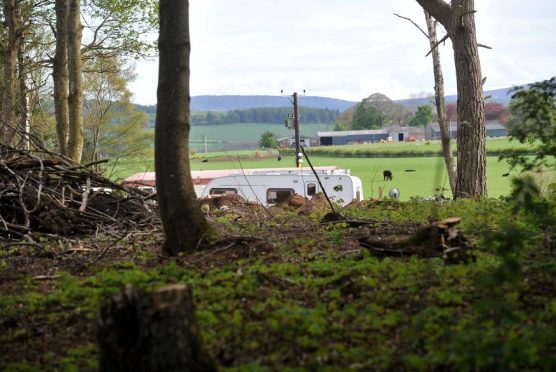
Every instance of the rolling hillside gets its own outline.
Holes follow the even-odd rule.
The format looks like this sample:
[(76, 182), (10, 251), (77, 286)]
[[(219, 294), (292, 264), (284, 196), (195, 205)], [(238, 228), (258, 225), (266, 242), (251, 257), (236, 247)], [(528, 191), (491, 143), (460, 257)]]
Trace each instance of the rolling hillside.
[[(503, 104), (508, 105), (511, 99), (512, 94), (511, 91), (514, 88), (504, 88), (500, 89), (484, 91), (484, 96), (491, 96), (487, 102), (495, 102)], [(407, 107), (415, 107), (420, 105), (429, 104), (431, 100), (430, 98), (417, 98), (415, 99), (411, 99), (395, 100), (395, 102), (403, 105)], [(457, 95), (450, 95), (445, 97), (446, 99), (446, 103), (456, 103), (457, 99)]]
[[(191, 100), (191, 109), (194, 111), (225, 111), (267, 107), (284, 107), (291, 106), (291, 102), (287, 96), (237, 95), (203, 95), (199, 96), (193, 96)], [(312, 96), (300, 96), (299, 101), (300, 106), (316, 108), (324, 108), (343, 111), (353, 106), (358, 102), (344, 100), (326, 97)], [(511, 98), (510, 88), (505, 88), (485, 91), (485, 96), (491, 95), (490, 102), (498, 102), (507, 105)], [(409, 99), (393, 100), (397, 103), (410, 107), (426, 104), (430, 102), (430, 98), (419, 98), (415, 99)], [(141, 110), (154, 114), (156, 110), (154, 105), (148, 106), (137, 105)], [(446, 96), (447, 103), (456, 102), (458, 96), (454, 95)]]
[[(292, 106), (288, 96), (254, 96), (232, 95), (216, 95), (212, 96), (204, 95), (202, 96), (193, 96), (191, 102), (191, 110), (227, 111), (239, 109), (243, 109), (267, 107), (281, 107)], [(299, 96), (299, 105), (305, 107), (320, 108), (324, 108), (342, 111), (352, 106), (355, 102), (332, 98), (313, 96)]]

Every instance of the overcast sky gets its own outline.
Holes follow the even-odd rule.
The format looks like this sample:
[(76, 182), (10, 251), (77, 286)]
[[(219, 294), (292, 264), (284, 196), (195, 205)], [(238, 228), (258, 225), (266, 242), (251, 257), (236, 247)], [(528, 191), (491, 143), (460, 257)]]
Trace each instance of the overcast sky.
[[(427, 40), (410, 22), (394, 17), (393, 12), (410, 17), (425, 29), (423, 11), (414, 0), (190, 0), (191, 64), (191, 95), (279, 95), (281, 89), (288, 93), (305, 89), (308, 95), (330, 97), (358, 101), (376, 92), (381, 92), (393, 99), (401, 99), (420, 92), (434, 92), (431, 57), (424, 58), (429, 49)], [(486, 89), (503, 88), (545, 79), (556, 75), (556, 0), (475, 0), (478, 42), (491, 46), (493, 50), (481, 49), (480, 53), (483, 76), (487, 76)], [(134, 102), (142, 104), (156, 104), (157, 61), (136, 63), (137, 78), (130, 87), (134, 94)], [(448, 43), (440, 48), (447, 95), (456, 93), (452, 46)]]

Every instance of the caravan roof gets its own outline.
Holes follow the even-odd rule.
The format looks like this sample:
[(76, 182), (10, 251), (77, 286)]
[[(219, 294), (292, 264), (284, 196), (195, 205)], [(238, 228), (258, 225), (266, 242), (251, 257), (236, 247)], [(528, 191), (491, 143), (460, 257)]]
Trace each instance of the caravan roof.
[[(304, 173), (313, 171), (308, 167), (300, 168), (291, 168), (271, 168), (249, 169), (206, 170), (199, 170), (191, 171), (192, 180), (194, 185), (205, 185), (213, 179), (230, 175), (240, 175), (263, 174), (273, 173), (278, 174), (294, 174), (300, 171)], [(126, 186), (134, 187), (143, 186), (156, 186), (156, 181), (155, 172), (139, 172), (125, 179), (122, 183)], [(325, 166), (321, 167), (315, 167), (315, 170), (320, 173), (338, 171), (337, 166)]]

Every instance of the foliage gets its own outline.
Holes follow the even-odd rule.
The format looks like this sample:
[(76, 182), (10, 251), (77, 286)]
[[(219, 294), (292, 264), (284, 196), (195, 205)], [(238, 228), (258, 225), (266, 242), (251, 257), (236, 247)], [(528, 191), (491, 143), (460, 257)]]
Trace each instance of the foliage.
[(433, 117), (433, 110), (431, 106), (429, 105), (423, 105), (418, 107), (414, 117), (410, 120), (409, 125), (412, 126), (419, 126), (424, 127), (426, 126), (432, 121)]
[(396, 103), (385, 95), (380, 93), (375, 93), (362, 100), (362, 102), (339, 114), (337, 120), (338, 123), (348, 126), (351, 126), (354, 121), (354, 117), (357, 111), (362, 105), (366, 107), (373, 107), (376, 112), (383, 116), (382, 120), (380, 120), (381, 126), (386, 125), (398, 125), (402, 126), (407, 124), (412, 115), (410, 110), (403, 105)]
[(339, 123), (336, 123), (334, 127), (334, 131), (344, 131), (348, 130), (347, 126), (344, 124), (337, 122)]
[(485, 111), (485, 120), (497, 120), (502, 123), (506, 123), (507, 120), (511, 113), (509, 108), (501, 103), (495, 102), (487, 102), (484, 107)]
[(260, 148), (277, 148), (278, 146), (278, 142), (276, 136), (273, 132), (267, 131), (263, 133), (259, 139), (258, 144)]
[(532, 160), (523, 157), (518, 154), (509, 154), (507, 157), (512, 165), (520, 164), (528, 169), (537, 169), (546, 166), (546, 157), (556, 156), (556, 78), (554, 77), (549, 80), (544, 81), (533, 84), (528, 87), (522, 87), (517, 89), (513, 96), (510, 104), (512, 115), (508, 121), (509, 131), (510, 135), (522, 143), (536, 144), (536, 157)]
[[(485, 118), (487, 120), (497, 120), (504, 125), (510, 115), (510, 109), (505, 105), (501, 103), (497, 102), (488, 102), (484, 104)], [(451, 103), (447, 105), (447, 120), (457, 121), (457, 103)]]
[(156, 47), (153, 36), (158, 26), (158, 2), (151, 0), (88, 0), (83, 8), (83, 16), (85, 20), (85, 25), (90, 28), (90, 32), (84, 33), (86, 46), (84, 50), (84, 55), (92, 54), (98, 57), (112, 57), (117, 55), (121, 58), (150, 56), (154, 55)]
[(146, 115), (131, 104), (131, 94), (127, 88), (127, 84), (133, 77), (130, 71), (125, 69), (113, 58), (98, 58), (93, 61), (88, 61), (86, 68), (84, 91), (85, 103), (84, 117), (85, 134), (85, 144), (83, 157), (85, 161), (95, 161), (105, 157), (114, 158), (126, 156), (152, 156), (152, 135), (145, 130), (147, 122)]
[(351, 127), (353, 130), (370, 129), (378, 129), (382, 127), (385, 122), (386, 117), (373, 106), (368, 106), (362, 103), (357, 106), (351, 123)]

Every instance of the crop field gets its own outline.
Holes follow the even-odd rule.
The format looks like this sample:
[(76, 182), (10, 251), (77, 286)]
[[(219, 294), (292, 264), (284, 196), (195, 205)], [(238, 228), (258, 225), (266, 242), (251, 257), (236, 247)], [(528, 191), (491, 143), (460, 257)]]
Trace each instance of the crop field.
[[(266, 131), (272, 132), (279, 138), (295, 135), (293, 131), (280, 124), (270, 124), (250, 123), (248, 124), (199, 125), (191, 127), (191, 132), (190, 139), (192, 148), (199, 152), (204, 150), (204, 137), (206, 134), (208, 151), (215, 149), (219, 149), (234, 148), (232, 144), (251, 144), (255, 147), (261, 135)], [(302, 124), (302, 132), (304, 136), (316, 137), (317, 131), (330, 131), (334, 129), (334, 124)], [(225, 147), (226, 143), (231, 147)]]

